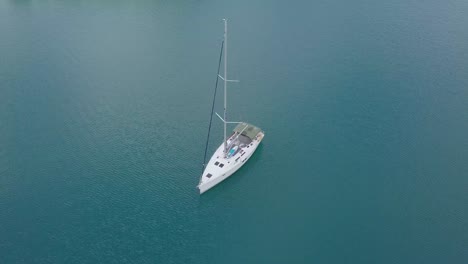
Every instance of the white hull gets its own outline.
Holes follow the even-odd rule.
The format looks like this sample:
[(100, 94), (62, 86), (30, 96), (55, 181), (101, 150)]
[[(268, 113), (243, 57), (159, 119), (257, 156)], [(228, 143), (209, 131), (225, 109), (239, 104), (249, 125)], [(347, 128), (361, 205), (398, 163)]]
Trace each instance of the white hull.
[[(200, 193), (201, 194), (205, 192), (218, 184), (230, 176), (234, 173), (241, 167), (245, 164), (255, 151), (259, 145), (263, 138), (264, 134), (263, 132), (260, 132), (256, 139), (251, 142), (248, 146), (242, 148), (238, 153), (231, 157), (226, 158), (223, 152), (224, 148), (224, 143), (220, 145), (209, 161), (203, 173), (200, 184), (198, 186)], [(220, 167), (221, 163), (224, 166)], [(231, 141), (228, 139), (228, 143)]]

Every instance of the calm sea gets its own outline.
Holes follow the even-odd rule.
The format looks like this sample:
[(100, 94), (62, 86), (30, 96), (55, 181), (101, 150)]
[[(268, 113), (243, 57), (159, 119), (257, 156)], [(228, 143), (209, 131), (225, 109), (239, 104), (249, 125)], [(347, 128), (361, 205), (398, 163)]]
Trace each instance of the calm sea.
[[(0, 263), (324, 263), (468, 263), (468, 4), (467, 0), (427, 1), (400, 0), (262, 1), (144, 1), (66, 1), (0, 0)], [(229, 179), (200, 197), (196, 188), (199, 179), (222, 34), (224, 17), (229, 18), (229, 77), (242, 80), (229, 86), (229, 119), (252, 122), (266, 131), (266, 138), (250, 161)], [(209, 156), (222, 141), (222, 125), (215, 120)], [(215, 111), (222, 112), (220, 96)]]

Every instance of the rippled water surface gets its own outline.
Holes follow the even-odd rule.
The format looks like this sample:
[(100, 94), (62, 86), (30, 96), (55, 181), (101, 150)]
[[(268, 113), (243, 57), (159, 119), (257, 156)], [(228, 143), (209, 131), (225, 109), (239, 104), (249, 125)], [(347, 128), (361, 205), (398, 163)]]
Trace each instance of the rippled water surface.
[[(434, 1), (343, 1), (31, 1), (2, 0), (0, 6), (0, 263), (468, 263), (468, 230), (468, 2), (460, 0)], [(199, 178), (222, 31), (222, 17), (230, 18), (230, 76), (242, 81), (229, 87), (230, 119), (249, 121), (265, 130), (266, 138), (253, 157), (238, 173), (200, 197), (195, 187)], [(210, 153), (222, 140), (221, 123), (215, 122)], [(215, 110), (223, 111), (219, 102)]]

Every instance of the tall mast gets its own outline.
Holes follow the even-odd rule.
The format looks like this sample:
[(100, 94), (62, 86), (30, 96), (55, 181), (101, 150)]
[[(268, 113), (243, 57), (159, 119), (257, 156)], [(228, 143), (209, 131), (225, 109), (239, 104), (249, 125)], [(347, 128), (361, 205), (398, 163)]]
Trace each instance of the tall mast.
[(226, 155), (227, 151), (227, 130), (226, 132), (227, 126), (227, 121), (226, 117), (227, 109), (227, 79), (228, 81), (227, 72), (227, 19), (223, 19), (224, 21), (224, 152)]

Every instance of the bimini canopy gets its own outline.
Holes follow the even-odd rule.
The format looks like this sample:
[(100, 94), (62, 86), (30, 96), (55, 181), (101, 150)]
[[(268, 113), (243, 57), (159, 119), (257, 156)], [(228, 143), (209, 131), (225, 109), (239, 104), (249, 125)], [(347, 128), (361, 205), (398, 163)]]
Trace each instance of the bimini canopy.
[(242, 122), (244, 123), (239, 123), (234, 129), (233, 131), (239, 133), (241, 133), (246, 136), (252, 140), (256, 137), (256, 136), (261, 130), (261, 129), (257, 127), (247, 123)]

